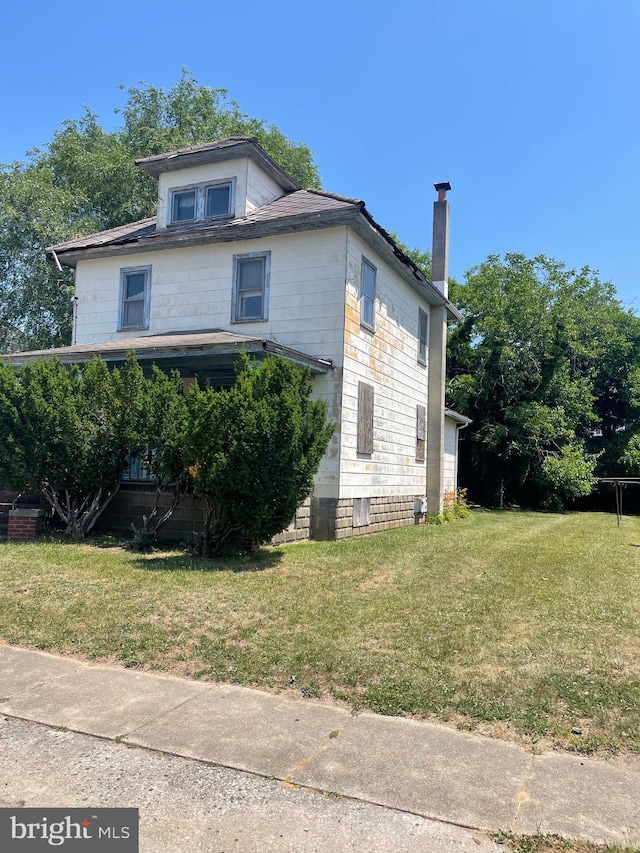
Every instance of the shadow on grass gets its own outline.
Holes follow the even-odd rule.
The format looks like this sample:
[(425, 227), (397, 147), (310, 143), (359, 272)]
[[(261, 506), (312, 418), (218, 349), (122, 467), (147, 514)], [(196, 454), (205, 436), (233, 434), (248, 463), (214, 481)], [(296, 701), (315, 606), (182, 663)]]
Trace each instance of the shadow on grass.
[(277, 566), (282, 560), (282, 552), (269, 549), (259, 549), (251, 553), (233, 553), (218, 559), (211, 559), (191, 557), (186, 553), (161, 556), (140, 556), (134, 561), (138, 568), (147, 571), (163, 572), (182, 571), (243, 573), (248, 572), (260, 572)]

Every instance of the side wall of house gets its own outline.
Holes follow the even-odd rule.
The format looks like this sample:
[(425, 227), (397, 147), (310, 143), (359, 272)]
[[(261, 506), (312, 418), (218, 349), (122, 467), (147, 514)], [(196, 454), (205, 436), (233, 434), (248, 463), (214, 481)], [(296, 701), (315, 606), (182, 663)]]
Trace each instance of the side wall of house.
[[(427, 407), (428, 364), (419, 363), (419, 308), (429, 316), (429, 307), (410, 286), (357, 235), (349, 229), (348, 237), (345, 312), (345, 346), (342, 403), (342, 438), (340, 462), (340, 495), (338, 501), (324, 500), (317, 508), (318, 519), (315, 534), (321, 538), (341, 538), (364, 534), (393, 527), (416, 523), (421, 517), (415, 513), (415, 499), (426, 494), (426, 464), (418, 449), (419, 406), (425, 418)], [(362, 324), (361, 305), (363, 259), (376, 268), (375, 322), (372, 331)], [(362, 452), (358, 436), (361, 429), (363, 395), (362, 386), (368, 386), (367, 394), (373, 405), (373, 431), (369, 452)]]
[(457, 488), (457, 463), (458, 441), (458, 432), (457, 423), (449, 417), (445, 417), (445, 430), (444, 445), (445, 449), (444, 458), (444, 489), (445, 497), (455, 493)]

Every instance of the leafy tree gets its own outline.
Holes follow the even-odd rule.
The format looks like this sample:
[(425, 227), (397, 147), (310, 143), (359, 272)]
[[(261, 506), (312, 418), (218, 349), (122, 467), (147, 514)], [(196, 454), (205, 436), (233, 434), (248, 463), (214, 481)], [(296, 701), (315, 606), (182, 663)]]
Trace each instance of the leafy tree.
[(22, 491), (40, 491), (66, 525), (66, 531), (74, 538), (81, 539), (92, 530), (100, 515), (118, 491), (129, 451), (140, 448), (140, 428), (145, 379), (132, 353), (122, 367), (109, 371), (105, 362), (95, 359), (81, 368), (74, 366), (67, 368), (55, 359), (31, 363), (16, 370), (0, 362), (0, 480), (9, 487)]
[(621, 461), (625, 469), (625, 473), (629, 476), (640, 476), (640, 433), (635, 433), (628, 442), (622, 454)]
[(70, 343), (72, 280), (70, 272), (60, 272), (43, 254), (48, 245), (155, 215), (157, 183), (135, 166), (134, 159), (233, 135), (256, 136), (265, 149), (303, 186), (320, 186), (319, 174), (309, 147), (290, 141), (275, 125), (243, 113), (237, 103), (229, 98), (227, 90), (201, 85), (185, 70), (176, 84), (169, 91), (145, 83), (127, 90), (127, 101), (121, 112), (122, 124), (111, 132), (103, 130), (96, 115), (88, 108), (80, 119), (64, 121), (45, 150), (31, 151), (26, 161), (0, 167), (0, 352), (64, 345)]
[[(134, 535), (129, 547), (133, 550), (145, 550), (155, 541), (159, 530), (169, 519), (189, 490), (190, 480), (185, 459), (184, 444), (186, 426), (187, 410), (182, 380), (177, 370), (168, 375), (153, 364), (149, 378), (145, 384), (145, 392), (142, 404), (139, 443), (143, 448), (142, 459), (144, 465), (154, 478), (156, 486), (153, 505), (147, 514), (143, 514), (140, 526), (132, 525)], [(164, 510), (160, 509), (161, 499), (166, 494), (170, 498)]]
[(223, 391), (193, 387), (188, 396), (189, 415), (186, 434), (185, 451), (190, 465), (194, 494), (204, 500), (206, 509), (204, 532), (196, 546), (204, 556), (216, 556), (231, 535), (241, 535), (259, 544), (266, 541), (286, 527), (294, 516), (296, 509), (310, 493), (314, 477), (334, 429), (333, 425), (326, 423), (326, 406), (324, 402), (311, 400), (311, 376), (308, 369), (302, 370), (283, 358), (270, 358), (257, 365), (245, 356), (240, 359), (235, 386)]
[(450, 299), (462, 309), (464, 320), (449, 334), (449, 403), (474, 418), (463, 443), (463, 461), (471, 497), (494, 506), (514, 502), (545, 506), (556, 505), (590, 491), (597, 455), (605, 456), (603, 445), (593, 439), (602, 430), (611, 438), (620, 426), (633, 423), (637, 415), (637, 318), (620, 308), (611, 285), (602, 283), (588, 267), (573, 272), (557, 261), (541, 256), (531, 260), (517, 253), (491, 257), (470, 272), (464, 285), (453, 285)]

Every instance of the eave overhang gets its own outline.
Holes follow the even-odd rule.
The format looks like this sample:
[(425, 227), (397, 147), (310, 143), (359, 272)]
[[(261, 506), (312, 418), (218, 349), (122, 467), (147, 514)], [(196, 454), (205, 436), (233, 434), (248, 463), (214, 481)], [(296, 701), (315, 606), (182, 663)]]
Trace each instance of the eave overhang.
[(157, 180), (162, 173), (220, 162), (245, 158), (249, 158), (287, 192), (298, 190), (301, 186), (257, 143), (257, 137), (231, 139), (216, 143), (181, 149), (172, 152), (135, 160), (136, 165)]
[(47, 255), (53, 258), (54, 252), (60, 262), (74, 268), (78, 261), (200, 245), (211, 244), (267, 237), (346, 225), (351, 226), (429, 305), (446, 307), (448, 321), (454, 322), (462, 320), (462, 315), (443, 295), (411, 260), (402, 252), (393, 239), (370, 215), (362, 202), (355, 201), (339, 210), (300, 214), (259, 221), (236, 220), (223, 224), (195, 226), (169, 230), (165, 229), (140, 235), (126, 235), (107, 244), (65, 250), (62, 245), (47, 248)]
[(114, 364), (123, 362), (130, 351), (135, 351), (138, 361), (144, 366), (154, 364), (164, 369), (179, 368), (182, 376), (208, 375), (216, 381), (225, 382), (233, 378), (235, 361), (242, 351), (259, 359), (279, 355), (303, 367), (309, 367), (312, 373), (322, 375), (334, 369), (331, 360), (317, 358), (266, 339), (247, 336), (220, 330), (152, 335), (51, 349), (0, 355), (0, 359), (17, 367), (33, 362), (55, 357), (65, 364), (84, 364), (97, 357)]
[(453, 410), (446, 407), (444, 411), (445, 416), (456, 422), (459, 426), (466, 426), (472, 423), (472, 419)]

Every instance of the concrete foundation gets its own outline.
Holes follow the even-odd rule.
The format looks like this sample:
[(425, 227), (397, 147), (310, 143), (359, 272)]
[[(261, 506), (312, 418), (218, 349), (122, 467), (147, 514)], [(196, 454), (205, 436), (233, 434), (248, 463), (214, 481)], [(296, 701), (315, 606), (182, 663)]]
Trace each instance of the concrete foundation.
[[(423, 517), (415, 514), (415, 501), (418, 496), (412, 495), (348, 499), (310, 498), (303, 503), (289, 527), (273, 538), (272, 544), (286, 544), (309, 540), (335, 540), (365, 535), (421, 522)], [(131, 522), (140, 526), (143, 514), (150, 513), (155, 497), (155, 491), (123, 486), (100, 519), (100, 528), (131, 532)], [(204, 522), (204, 509), (201, 502), (193, 498), (187, 498), (182, 502), (169, 520), (159, 531), (159, 539), (185, 540), (195, 531), (201, 530)], [(161, 508), (168, 506), (170, 495), (162, 495)]]

